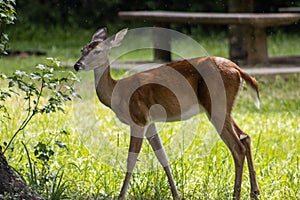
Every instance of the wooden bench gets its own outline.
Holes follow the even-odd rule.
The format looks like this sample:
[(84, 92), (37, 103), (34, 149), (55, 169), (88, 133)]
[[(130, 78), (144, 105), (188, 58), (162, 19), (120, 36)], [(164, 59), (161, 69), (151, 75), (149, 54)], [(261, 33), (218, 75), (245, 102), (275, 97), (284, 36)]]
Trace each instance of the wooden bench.
[[(269, 63), (267, 44), (266, 27), (284, 26), (296, 23), (300, 18), (300, 14), (284, 13), (269, 14), (241, 13), (194, 13), (180, 12), (158, 11), (123, 11), (118, 13), (121, 19), (134, 21), (139, 20), (152, 23), (155, 26), (163, 26), (170, 23), (202, 24), (236, 25), (247, 26), (249, 31), (245, 37), (247, 41), (247, 64), (252, 64)], [(154, 49), (155, 60), (166, 60), (171, 59), (170, 52), (163, 51), (158, 49)], [(165, 39), (163, 40), (157, 41), (166, 43), (161, 46), (168, 46), (169, 41)], [(155, 40), (160, 38), (154, 36), (154, 43), (157, 43)]]
[(279, 12), (294, 13), (300, 13), (300, 7), (283, 7), (278, 9)]

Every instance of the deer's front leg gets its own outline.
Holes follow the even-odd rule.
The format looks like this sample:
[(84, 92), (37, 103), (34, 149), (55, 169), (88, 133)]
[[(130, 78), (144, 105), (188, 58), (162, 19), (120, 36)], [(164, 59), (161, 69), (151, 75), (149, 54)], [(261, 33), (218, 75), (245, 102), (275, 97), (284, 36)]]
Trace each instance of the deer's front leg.
[(124, 181), (119, 197), (121, 200), (125, 199), (125, 197), (129, 184), (130, 179), (133, 172), (133, 170), (136, 164), (137, 158), (141, 149), (142, 144), (143, 142), (144, 132), (144, 128), (138, 127), (131, 127), (131, 134), (129, 151), (128, 151), (127, 170), (126, 175)]
[(148, 128), (146, 134), (146, 136), (154, 151), (160, 163), (163, 167), (167, 175), (169, 183), (171, 187), (172, 194), (174, 199), (180, 199), (180, 197), (172, 176), (168, 160), (167, 156), (162, 143), (160, 137), (157, 132), (154, 124), (151, 124)]

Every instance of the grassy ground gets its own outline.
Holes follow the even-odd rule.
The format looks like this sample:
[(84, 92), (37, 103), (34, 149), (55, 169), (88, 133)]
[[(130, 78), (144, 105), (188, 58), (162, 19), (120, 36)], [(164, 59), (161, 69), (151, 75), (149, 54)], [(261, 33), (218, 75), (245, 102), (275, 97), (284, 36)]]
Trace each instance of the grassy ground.
[[(14, 148), (6, 153), (9, 163), (24, 176), (27, 181), (31, 179), (32, 173), (28, 164), (28, 159), (22, 142), (27, 146), (30, 157), (34, 160), (37, 167), (35, 173), (42, 181), (42, 176), (50, 178), (47, 182), (48, 194), (44, 190), (44, 195), (50, 198), (56, 188), (63, 188), (67, 199), (109, 199), (117, 196), (121, 186), (124, 176), (129, 138), (128, 128), (117, 120), (112, 112), (98, 102), (93, 89), (93, 78), (91, 72), (79, 74), (82, 81), (75, 86), (82, 98), (65, 105), (66, 114), (58, 113), (37, 117), (18, 137), (14, 144)], [(268, 76), (256, 77), (260, 83), (261, 101), (261, 110), (256, 109), (249, 96), (247, 91), (241, 92), (236, 105), (233, 115), (237, 122), (243, 130), (251, 135), (254, 160), (261, 192), (261, 199), (300, 199), (300, 193), (300, 148), (297, 142), (300, 135), (300, 74), (294, 74), (282, 77), (276, 76)], [(204, 115), (200, 115), (184, 122), (159, 124), (159, 130), (169, 156), (175, 181), (182, 197), (186, 199), (230, 199), (233, 187), (234, 175), (234, 165), (230, 153)], [(42, 34), (33, 30), (26, 32), (15, 30), (11, 32), (11, 45), (13, 49), (39, 50), (47, 52), (47, 56), (56, 57), (66, 63), (74, 63), (80, 54), (80, 49), (89, 40), (92, 30), (72, 30), (68, 31), (55, 28), (45, 30), (41, 29)], [(128, 196), (129, 199), (170, 199), (171, 195), (167, 180), (162, 169), (156, 161), (149, 145), (145, 142), (136, 170), (131, 180)], [(277, 33), (269, 37), (270, 54), (300, 54), (300, 36)], [(24, 101), (20, 98), (13, 98), (5, 102), (13, 116), (11, 121), (0, 125), (1, 139), (1, 145), (8, 140), (24, 116)], [(32, 56), (26, 59), (13, 57), (1, 58), (0, 72), (10, 73), (17, 69), (32, 71), (36, 64), (43, 62), (45, 57)], [(195, 37), (210, 55), (227, 56), (227, 42), (225, 33)], [(46, 166), (48, 175), (43, 174), (43, 167), (34, 157), (34, 147), (41, 141), (45, 143), (55, 152)], [(142, 56), (146, 59), (151, 59), (151, 51), (146, 50), (126, 55), (123, 59), (138, 59)], [(249, 199), (249, 178), (247, 168), (245, 171), (242, 192), (242, 199)], [(117, 71), (113, 76), (118, 77), (124, 76), (123, 72)], [(60, 148), (55, 142), (62, 142), (67, 148)], [(58, 185), (60, 176), (63, 181)], [(2, 81), (0, 87), (5, 87)]]

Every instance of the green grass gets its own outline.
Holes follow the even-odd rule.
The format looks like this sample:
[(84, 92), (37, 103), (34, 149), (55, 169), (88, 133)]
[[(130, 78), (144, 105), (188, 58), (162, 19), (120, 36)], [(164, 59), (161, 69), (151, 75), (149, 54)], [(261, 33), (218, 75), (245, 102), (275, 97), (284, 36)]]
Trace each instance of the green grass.
[[(79, 73), (82, 81), (75, 86), (82, 98), (65, 105), (66, 113), (55, 113), (48, 115), (39, 115), (17, 138), (14, 143), (14, 148), (5, 154), (9, 162), (28, 182), (30, 175), (28, 159), (22, 142), (26, 145), (30, 157), (37, 162), (34, 158), (34, 147), (40, 140), (48, 145), (55, 153), (49, 162), (50, 174), (58, 182), (63, 170), (62, 182), (65, 188), (64, 193), (70, 199), (108, 199), (117, 197), (126, 171), (126, 160), (129, 138), (129, 129), (115, 118), (114, 113), (98, 102), (94, 92), (93, 79), (91, 72)], [(300, 134), (300, 74), (294, 74), (282, 77), (276, 76), (266, 76), (256, 77), (260, 83), (261, 103), (261, 110), (256, 109), (247, 91), (242, 91), (237, 101), (233, 116), (242, 129), (252, 137), (252, 147), (259, 185), (261, 190), (261, 199), (300, 199), (300, 148), (298, 141)], [(230, 199), (233, 191), (234, 171), (233, 161), (228, 150), (204, 115), (200, 115), (184, 122), (159, 124), (159, 130), (171, 162), (171, 166), (175, 181), (182, 197), (186, 199)], [(47, 52), (47, 56), (58, 57), (61, 61), (73, 64), (80, 55), (80, 49), (90, 37), (92, 31), (76, 30), (64, 31), (54, 28), (44, 31), (42, 35), (32, 30), (32, 34), (16, 32), (11, 35), (11, 47), (15, 49), (43, 50)], [(157, 162), (149, 145), (145, 140), (137, 167), (131, 180), (127, 198), (132, 199), (171, 199), (171, 194), (165, 174)], [(20, 98), (11, 98), (5, 103), (12, 115), (12, 120), (1, 124), (0, 128), (1, 136), (1, 144), (8, 141), (24, 116), (24, 101)], [(281, 34), (271, 36), (270, 43), (272, 54), (292, 54), (300, 52), (296, 43), (300, 37)], [(1, 58), (0, 72), (10, 73), (17, 69), (33, 71), (35, 65), (42, 62), (45, 57), (35, 57), (25, 58)], [(203, 38), (196, 37), (210, 55), (227, 56), (227, 47), (226, 34), (217, 34)], [(242, 192), (242, 199), (249, 199), (249, 190), (250, 186), (248, 172), (245, 165)], [(125, 56), (121, 59), (138, 59), (142, 56), (146, 59), (151, 59), (151, 51), (147, 50)], [(63, 149), (54, 144), (58, 140), (69, 148)], [(123, 72), (116, 71), (114, 77), (123, 77)], [(0, 88), (5, 87), (3, 81)]]

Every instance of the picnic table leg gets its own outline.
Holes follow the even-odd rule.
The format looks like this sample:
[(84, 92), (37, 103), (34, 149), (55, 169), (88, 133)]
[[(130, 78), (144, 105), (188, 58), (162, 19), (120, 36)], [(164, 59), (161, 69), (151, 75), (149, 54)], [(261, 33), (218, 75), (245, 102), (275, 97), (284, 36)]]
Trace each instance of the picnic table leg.
[[(245, 36), (248, 32), (249, 25), (229, 25), (229, 32), (228, 30), (229, 36), (229, 51), (230, 59), (238, 64), (246, 64), (247, 62), (248, 55), (247, 46), (247, 38), (245, 38)], [(253, 1), (255, 0), (228, 0), (228, 12), (231, 13), (252, 13), (254, 9), (253, 8), (254, 4)]]
[(236, 25), (229, 25), (228, 31), (229, 33), (229, 56), (232, 61), (238, 64), (246, 64), (247, 62), (248, 53), (247, 48), (247, 38), (245, 38), (245, 35), (248, 31), (248, 26)]
[(153, 31), (153, 35), (154, 53), (154, 60), (155, 62), (159, 62), (164, 61), (162, 62), (167, 62), (171, 61), (171, 40), (170, 36), (167, 31), (162, 30), (164, 29), (154, 28)]
[(248, 51), (248, 64), (267, 64), (268, 62), (267, 40), (266, 32), (265, 28), (261, 27), (254, 27), (252, 26), (249, 28), (248, 37), (247, 47)]

